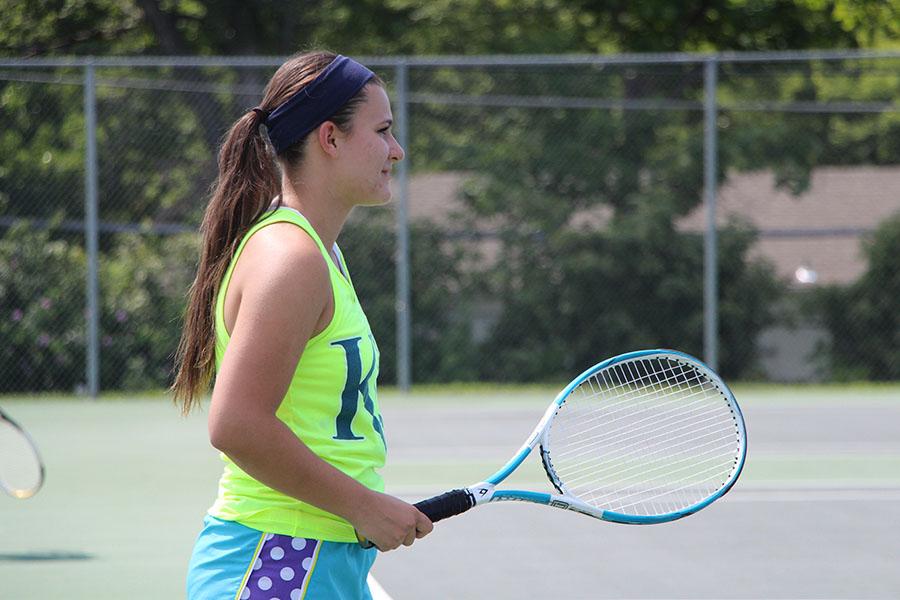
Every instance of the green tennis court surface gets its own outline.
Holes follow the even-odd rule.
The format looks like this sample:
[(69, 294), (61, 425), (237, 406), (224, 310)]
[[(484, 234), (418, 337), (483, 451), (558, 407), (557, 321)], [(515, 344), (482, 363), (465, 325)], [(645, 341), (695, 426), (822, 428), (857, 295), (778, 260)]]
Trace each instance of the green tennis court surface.
[[(379, 556), (373, 573), (393, 599), (542, 597), (558, 599), (629, 598), (900, 598), (900, 547), (895, 524), (900, 522), (900, 386), (794, 387), (760, 386), (735, 390), (746, 416), (750, 445), (747, 467), (735, 490), (705, 511), (676, 523), (646, 527), (611, 525), (566, 512), (516, 503), (486, 506), (439, 524), (434, 534), (411, 548)], [(4, 407), (34, 434), (49, 469), (46, 488), (28, 502), (0, 496), (0, 599), (181, 598), (187, 559), (204, 511), (212, 501), (220, 465), (206, 438), (204, 415), (184, 419), (160, 396), (126, 400), (0, 399)], [(388, 490), (411, 500), (476, 481), (490, 473), (520, 445), (554, 394), (554, 389), (530, 388), (504, 391), (466, 388), (424, 390), (407, 397), (385, 392), (382, 399), (389, 444)], [(514, 475), (511, 485), (546, 489), (541, 466), (535, 461)]]

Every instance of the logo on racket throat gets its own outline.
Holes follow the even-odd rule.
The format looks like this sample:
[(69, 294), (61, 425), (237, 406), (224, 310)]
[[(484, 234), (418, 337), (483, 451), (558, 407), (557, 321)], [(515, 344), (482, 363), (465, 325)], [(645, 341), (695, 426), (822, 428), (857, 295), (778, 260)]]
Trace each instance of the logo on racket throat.
[(467, 488), (467, 490), (475, 504), (480, 504), (486, 502), (490, 502), (494, 497), (495, 486), (489, 482), (481, 482)]

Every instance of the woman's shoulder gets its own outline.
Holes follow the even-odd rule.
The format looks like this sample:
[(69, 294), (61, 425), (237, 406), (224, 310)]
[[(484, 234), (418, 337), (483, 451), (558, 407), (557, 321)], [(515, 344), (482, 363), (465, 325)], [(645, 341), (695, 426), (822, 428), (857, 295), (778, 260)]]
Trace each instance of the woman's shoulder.
[(245, 272), (251, 281), (279, 281), (286, 279), (283, 283), (287, 285), (301, 285), (306, 286), (312, 283), (327, 283), (329, 279), (328, 265), (316, 241), (302, 229), (289, 222), (275, 222), (259, 230), (247, 241), (240, 258), (238, 268)]

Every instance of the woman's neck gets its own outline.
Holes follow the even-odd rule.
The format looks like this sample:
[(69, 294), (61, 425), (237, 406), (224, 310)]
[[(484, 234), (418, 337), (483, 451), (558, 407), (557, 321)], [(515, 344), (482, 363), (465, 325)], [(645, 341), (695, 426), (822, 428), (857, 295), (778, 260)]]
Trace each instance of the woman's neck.
[(281, 205), (297, 210), (309, 221), (326, 248), (330, 248), (334, 245), (350, 211), (340, 199), (336, 197), (324, 186), (311, 186), (292, 182), (285, 176), (282, 180), (282, 188)]

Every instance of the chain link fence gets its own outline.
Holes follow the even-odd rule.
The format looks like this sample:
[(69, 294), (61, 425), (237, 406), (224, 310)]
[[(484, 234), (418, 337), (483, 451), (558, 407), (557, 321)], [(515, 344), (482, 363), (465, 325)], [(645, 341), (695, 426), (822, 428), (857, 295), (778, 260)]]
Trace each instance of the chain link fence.
[[(706, 358), (730, 379), (800, 381), (900, 380), (900, 53), (879, 53), (362, 59), (388, 81), (400, 139), (407, 150), (391, 206), (354, 211), (340, 241), (382, 349), (382, 383), (566, 380), (601, 358), (641, 347), (674, 347)], [(216, 172), (216, 148), (230, 124), (256, 102), (280, 59), (182, 59), (6, 60), (0, 67), (0, 393), (140, 390), (167, 386), (185, 298), (196, 264), (198, 224)]]

